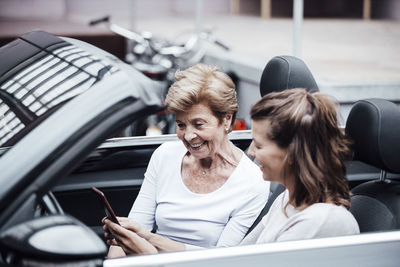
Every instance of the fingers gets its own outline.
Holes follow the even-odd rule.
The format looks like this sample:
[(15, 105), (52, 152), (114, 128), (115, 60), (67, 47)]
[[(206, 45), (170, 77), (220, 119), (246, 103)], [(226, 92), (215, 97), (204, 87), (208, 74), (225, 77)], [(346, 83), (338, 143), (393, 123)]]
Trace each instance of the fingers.
[(110, 220), (106, 217), (102, 219), (103, 226), (104, 236), (107, 239), (114, 239), (116, 234), (120, 232), (122, 228), (123, 229), (125, 230), (125, 229)]
[(142, 226), (136, 222), (132, 220), (121, 220), (121, 226), (123, 226), (125, 228), (135, 232), (139, 232), (141, 230)]
[(129, 230), (137, 234), (141, 237), (146, 239), (146, 241), (151, 233), (148, 229), (147, 229), (138, 223), (128, 218), (121, 218), (120, 223), (124, 228)]
[(107, 244), (112, 245), (116, 245), (121, 246), (126, 253), (130, 254), (135, 253), (139, 251), (139, 253), (145, 253), (143, 252), (152, 253), (157, 252), (157, 250), (147, 241), (149, 236), (151, 233), (145, 228), (136, 222), (128, 218), (122, 217), (117, 217), (121, 225), (116, 224), (111, 221), (106, 217), (102, 219), (104, 235), (107, 240)]
[(104, 235), (105, 239), (108, 240), (109, 239), (113, 239), (114, 237), (110, 232), (106, 231), (105, 230)]
[(127, 254), (151, 254), (158, 253), (157, 249), (150, 243), (146, 240), (135, 233), (131, 231), (126, 230), (127, 235), (125, 236), (119, 236), (115, 239), (117, 242)]
[(109, 239), (108, 241), (107, 239), (107, 244), (110, 246), (120, 246), (120, 244), (114, 239)]
[(123, 249), (126, 254), (136, 254), (136, 250), (138, 250), (138, 248), (136, 244), (137, 242), (137, 235), (134, 233), (119, 226), (118, 227), (119, 229), (114, 232), (113, 233), (113, 238), (107, 240), (107, 244), (110, 245), (119, 246)]
[(119, 246), (124, 250), (126, 254), (138, 254), (136, 253), (142, 254), (157, 253), (157, 249), (153, 245), (143, 238), (134, 232), (124, 228), (106, 219), (105, 221), (105, 226), (107, 226), (113, 238), (107, 240), (107, 245), (115, 245)]

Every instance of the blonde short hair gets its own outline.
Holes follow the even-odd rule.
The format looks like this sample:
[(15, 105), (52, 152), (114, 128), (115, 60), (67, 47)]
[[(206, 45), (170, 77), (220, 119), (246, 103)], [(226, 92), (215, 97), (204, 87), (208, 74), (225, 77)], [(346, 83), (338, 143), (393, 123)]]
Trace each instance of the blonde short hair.
[(174, 113), (187, 111), (194, 105), (199, 104), (203, 104), (209, 107), (221, 124), (226, 114), (232, 114), (232, 122), (230, 128), (232, 130), (238, 109), (238, 105), (236, 97), (235, 85), (229, 76), (217, 68), (217, 67), (204, 64), (197, 64), (183, 71), (177, 71), (175, 75), (176, 82), (172, 84), (166, 97), (167, 111)]

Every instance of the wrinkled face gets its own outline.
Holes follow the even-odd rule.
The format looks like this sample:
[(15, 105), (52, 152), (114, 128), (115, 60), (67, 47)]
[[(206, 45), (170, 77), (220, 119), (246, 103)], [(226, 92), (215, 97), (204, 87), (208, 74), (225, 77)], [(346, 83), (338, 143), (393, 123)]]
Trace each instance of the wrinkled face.
[(251, 157), (255, 157), (261, 168), (263, 175), (264, 180), (282, 183), (283, 185), (284, 177), (282, 177), (282, 172), (284, 165), (284, 163), (287, 153), (286, 149), (282, 149), (274, 142), (267, 137), (267, 131), (269, 131), (271, 126), (269, 120), (252, 120), (252, 134), (253, 140), (250, 146), (248, 153)]
[(176, 113), (176, 130), (178, 138), (182, 141), (190, 153), (196, 158), (201, 159), (215, 156), (217, 152), (218, 152), (226, 137), (226, 128), (229, 128), (231, 119), (231, 115), (228, 115), (220, 125), (218, 118), (214, 116), (210, 108), (203, 104), (196, 104), (186, 112), (180, 112)]

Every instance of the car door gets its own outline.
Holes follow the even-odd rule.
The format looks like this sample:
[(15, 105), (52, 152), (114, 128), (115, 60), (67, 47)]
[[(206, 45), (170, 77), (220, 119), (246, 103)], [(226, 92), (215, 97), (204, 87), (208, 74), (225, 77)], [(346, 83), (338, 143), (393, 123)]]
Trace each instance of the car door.
[(105, 215), (104, 211), (97, 198), (90, 188), (95, 186), (104, 193), (117, 216), (126, 217), (128, 214), (139, 192), (147, 165), (153, 152), (161, 143), (151, 139), (144, 145), (137, 141), (141, 139), (136, 137), (129, 141), (125, 140), (118, 142), (113, 141), (112, 147), (110, 144), (104, 144), (97, 149), (71, 174), (60, 181), (52, 191), (65, 212), (77, 218), (93, 229), (99, 236), (103, 238), (103, 232), (101, 228), (101, 220)]

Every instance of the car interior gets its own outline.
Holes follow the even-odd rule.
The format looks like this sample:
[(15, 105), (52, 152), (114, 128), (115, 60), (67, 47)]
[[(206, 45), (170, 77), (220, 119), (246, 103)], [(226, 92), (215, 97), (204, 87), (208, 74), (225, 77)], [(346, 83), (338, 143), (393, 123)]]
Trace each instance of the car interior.
[(351, 211), (355, 217), (360, 227), (360, 232), (382, 231), (386, 230), (399, 229), (400, 225), (400, 182), (388, 178), (388, 172), (400, 174), (400, 158), (398, 154), (400, 150), (400, 144), (398, 141), (400, 134), (400, 109), (393, 103), (383, 99), (369, 99), (358, 101), (353, 107), (347, 120), (346, 127), (346, 132), (354, 141), (353, 147), (355, 159), (375, 167), (381, 170), (380, 175), (371, 181), (365, 182), (353, 188), (352, 187), (351, 207)]
[[(104, 214), (89, 190), (91, 186), (99, 187), (107, 196), (117, 215), (126, 217), (139, 191), (146, 167), (152, 153), (162, 141), (154, 139), (153, 143), (146, 143), (141, 145), (112, 147), (100, 147), (76, 170), (70, 175), (62, 180), (53, 190), (55, 196), (65, 212), (72, 215), (91, 227), (102, 237), (102, 232), (100, 221)], [(301, 87), (316, 91), (318, 87), (311, 72), (302, 60), (291, 56), (280, 56), (271, 59), (265, 67), (260, 84), (260, 94), (263, 95), (269, 92), (290, 88)], [(352, 200), (353, 206), (357, 207), (358, 188), (365, 183), (378, 177), (381, 169), (385, 169), (388, 175), (394, 182), (400, 178), (399, 170), (392, 167), (388, 169), (383, 165), (377, 165), (372, 161), (366, 161), (356, 156), (356, 160), (348, 163), (347, 167), (350, 188), (354, 190)], [(249, 233), (267, 212), (273, 201), (284, 189), (280, 184), (272, 183), (268, 201), (257, 219), (248, 231)], [(358, 143), (365, 131), (361, 131), (361, 136), (353, 136), (349, 131), (351, 125), (356, 124), (357, 130), (362, 122), (369, 123), (373, 118), (367, 117), (362, 113), (355, 120), (350, 116), (345, 131)], [(247, 139), (232, 139), (245, 153), (251, 141), (251, 136)], [(387, 112), (399, 120), (398, 108), (393, 104), (392, 109)], [(398, 148), (394, 146), (386, 146), (385, 149), (393, 149), (387, 157), (393, 158)], [(360, 224), (362, 224), (355, 207), (352, 211)], [(399, 136), (398, 131), (394, 131), (392, 126), (391, 131), (392, 137)], [(370, 144), (372, 140), (363, 141), (362, 147), (369, 147), (364, 144)], [(376, 129), (379, 124), (370, 125), (370, 130)], [(358, 153), (366, 156), (368, 151), (363, 150)], [(365, 212), (364, 216), (369, 217), (370, 212)], [(353, 109), (358, 110), (358, 102)], [(381, 230), (395, 229), (386, 227)], [(360, 228), (364, 233), (364, 226)], [(173, 140), (176, 137), (169, 137)], [(378, 150), (374, 151), (378, 155)], [(79, 205), (79, 209), (75, 208)]]

